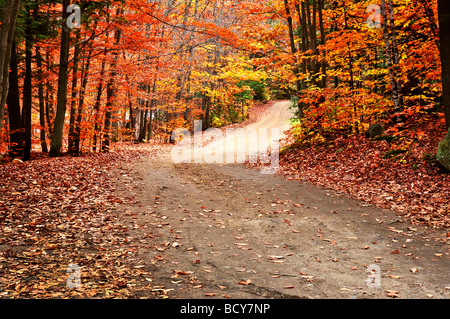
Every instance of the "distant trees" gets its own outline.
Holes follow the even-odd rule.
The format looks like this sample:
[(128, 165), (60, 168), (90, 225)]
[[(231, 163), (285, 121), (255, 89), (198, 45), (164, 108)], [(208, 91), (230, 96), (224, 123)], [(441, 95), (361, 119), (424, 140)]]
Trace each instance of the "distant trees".
[[(437, 0), (431, 1), (421, 0), (413, 3), (406, 0), (382, 0), (377, 6), (371, 0), (340, 0), (336, 1), (322, 0), (278, 0), (249, 4), (248, 24), (243, 23), (247, 29), (245, 40), (248, 48), (256, 48), (252, 62), (270, 73), (270, 77), (286, 92), (291, 96), (293, 104), (298, 112), (297, 135), (321, 138), (334, 132), (352, 134), (364, 132), (375, 122), (402, 123), (428, 108), (439, 106), (441, 87), (438, 26), (436, 22), (437, 14)], [(447, 26), (441, 21), (441, 37), (448, 41)], [(440, 1), (440, 21), (446, 17), (441, 14), (449, 1)], [(445, 69), (450, 59), (444, 58), (443, 68)], [(378, 23), (368, 23), (374, 16)]]
[[(439, 100), (441, 91), (447, 127), (450, 123), (448, 1), (419, 1), (412, 5), (406, 0), (384, 0), (380, 2), (381, 29), (372, 29), (367, 23), (369, 0), (286, 0), (264, 1), (239, 0), (157, 1), (137, 0), (79, 1), (82, 19), (80, 27), (73, 30), (67, 27), (69, 1), (0, 0), (0, 117), (4, 121), (5, 100), (7, 105), (6, 127), (0, 131), (1, 147), (7, 147), (11, 156), (29, 159), (33, 142), (39, 142), (43, 151), (54, 157), (66, 152), (75, 156), (84, 152), (109, 151), (114, 141), (132, 139), (140, 142), (167, 134), (177, 126), (190, 128), (194, 119), (203, 119), (204, 129), (244, 120), (252, 99), (269, 99), (269, 88), (291, 97), (301, 123), (298, 127), (302, 133), (323, 135), (333, 131), (359, 133), (378, 121), (402, 122), (404, 118)], [(438, 57), (440, 46), (441, 62)]]

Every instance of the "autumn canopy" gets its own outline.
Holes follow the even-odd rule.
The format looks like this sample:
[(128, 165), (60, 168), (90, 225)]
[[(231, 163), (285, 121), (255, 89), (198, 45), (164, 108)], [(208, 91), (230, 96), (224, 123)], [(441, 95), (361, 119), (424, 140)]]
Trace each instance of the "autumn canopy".
[[(147, 141), (153, 138), (164, 138), (175, 127), (191, 128), (194, 119), (202, 119), (204, 128), (238, 122), (247, 118), (247, 111), (253, 100), (291, 99), (297, 113), (295, 138), (322, 139), (334, 132), (349, 134), (363, 133), (374, 123), (403, 125), (411, 117), (434, 113), (436, 125), (443, 127), (448, 106), (443, 103), (447, 95), (443, 93), (440, 52), (449, 52), (440, 44), (437, 1), (364, 1), (337, 0), (217, 1), (80, 1), (73, 4), (68, 1), (10, 1), (3, 11), (1, 49), (2, 100), (0, 105), (2, 146), (10, 156), (29, 159), (34, 143), (40, 143), (42, 151), (56, 157), (66, 151), (74, 155), (109, 149), (112, 142), (127, 140)], [(410, 132), (420, 139), (420, 132)]]

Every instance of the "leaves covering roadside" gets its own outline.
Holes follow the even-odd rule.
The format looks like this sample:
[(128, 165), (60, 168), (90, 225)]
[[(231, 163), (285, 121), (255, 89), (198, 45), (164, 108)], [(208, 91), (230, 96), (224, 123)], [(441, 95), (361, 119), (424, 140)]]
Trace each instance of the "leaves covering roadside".
[[(149, 157), (154, 150), (146, 146), (126, 147), (115, 152), (99, 154), (77, 158), (67, 157), (56, 159), (42, 159), (20, 164), (7, 164), (0, 167), (0, 269), (0, 298), (128, 298), (133, 296), (133, 287), (139, 281), (144, 283), (150, 274), (135, 258), (136, 250), (128, 244), (127, 227), (120, 222), (118, 207), (122, 204), (132, 204), (136, 199), (129, 197), (120, 197), (116, 190), (119, 186), (115, 177), (116, 170), (124, 163), (142, 156)], [(81, 287), (77, 289), (68, 289), (67, 282), (69, 275), (66, 271), (70, 264), (77, 264), (81, 269)]]
[[(446, 228), (450, 227), (450, 175), (444, 171), (433, 159), (438, 142), (445, 136), (445, 132), (431, 115), (422, 119), (409, 121), (416, 127), (412, 130), (399, 132), (389, 131), (384, 140), (370, 140), (361, 135), (346, 137), (337, 137), (332, 140), (304, 145), (297, 148), (292, 146), (280, 155), (280, 165), (281, 173), (288, 178), (311, 182), (317, 185), (335, 190), (339, 192), (376, 205), (382, 208), (390, 209), (407, 218), (413, 223)], [(389, 142), (387, 137), (395, 138), (394, 142)]]

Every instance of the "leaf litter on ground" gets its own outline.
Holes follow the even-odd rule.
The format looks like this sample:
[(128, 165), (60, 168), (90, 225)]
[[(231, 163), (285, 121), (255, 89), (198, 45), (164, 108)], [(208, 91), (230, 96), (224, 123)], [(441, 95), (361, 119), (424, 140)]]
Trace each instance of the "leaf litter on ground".
[[(118, 217), (120, 204), (135, 204), (137, 199), (127, 196), (122, 198), (117, 190), (118, 186), (117, 175), (120, 170), (125, 177), (129, 173), (123, 170), (122, 164), (144, 157), (149, 157), (159, 149), (155, 146), (143, 145), (134, 146), (126, 144), (109, 153), (95, 154), (76, 158), (67, 156), (55, 159), (43, 158), (20, 164), (13, 163), (0, 166), (0, 233), (0, 298), (127, 298), (137, 294), (138, 282), (147, 285), (152, 281), (145, 265), (135, 257), (137, 249), (131, 246), (127, 238), (128, 228)], [(81, 285), (74, 288), (67, 285), (69, 274), (67, 270), (69, 265), (76, 265), (80, 268)], [(168, 292), (165, 289), (152, 290), (156, 297)], [(120, 183), (128, 183), (124, 176)]]

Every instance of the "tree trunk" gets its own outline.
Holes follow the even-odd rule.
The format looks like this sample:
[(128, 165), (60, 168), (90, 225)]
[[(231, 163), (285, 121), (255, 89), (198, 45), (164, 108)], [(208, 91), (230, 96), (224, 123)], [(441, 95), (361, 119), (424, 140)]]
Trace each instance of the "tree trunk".
[(70, 120), (69, 124), (68, 147), (68, 151), (71, 155), (75, 155), (76, 151), (75, 150), (75, 129), (76, 111), (78, 84), (78, 67), (80, 52), (79, 39), (80, 41), (80, 32), (81, 31), (77, 30), (76, 41), (75, 39), (76, 44), (75, 45), (73, 61), (72, 78), (72, 89), (70, 105)]
[(93, 151), (96, 152), (97, 150), (97, 141), (99, 140), (100, 130), (99, 126), (100, 122), (100, 107), (101, 99), (103, 88), (103, 79), (105, 71), (106, 63), (106, 53), (105, 51), (105, 56), (103, 60), (102, 61), (101, 67), (100, 76), (99, 80), (100, 82), (98, 86), (97, 91), (96, 101), (94, 105), (94, 117), (95, 121), (94, 125), (93, 146)]
[(206, 107), (205, 114), (204, 118), (203, 129), (206, 130), (210, 128), (210, 117), (211, 101), (211, 97), (207, 96), (206, 99)]
[(70, 30), (66, 24), (66, 21), (68, 17), (67, 8), (69, 4), (69, 0), (63, 0), (62, 27), (60, 59), (57, 100), (57, 109), (56, 116), (54, 120), (52, 141), (50, 151), (49, 153), (50, 157), (57, 157), (61, 155), (61, 152), (63, 141), (64, 123), (67, 103), (68, 70), (69, 58)]
[[(323, 16), (324, 0), (318, 0), (318, 3), (319, 25), (321, 36), (321, 45), (325, 45), (326, 41), (326, 38), (324, 25)], [(323, 53), (321, 65), (321, 81), (320, 86), (321, 88), (325, 88), (327, 84), (327, 70), (326, 53), (324, 50)]]
[(150, 141), (150, 139), (152, 136), (152, 132), (153, 126), (152, 128), (153, 114), (153, 108), (155, 104), (155, 100), (154, 95), (156, 91), (156, 78), (155, 78), (153, 83), (152, 90), (152, 94), (149, 111), (149, 122), (148, 129), (147, 140)]
[(390, 37), (388, 25), (387, 12), (386, 4), (385, 0), (381, 0), (381, 12), (383, 20), (383, 33), (385, 45), (386, 55), (386, 59), (388, 67), (389, 77), (391, 86), (392, 96), (394, 104), (394, 111), (396, 115), (404, 110), (400, 100), (399, 95), (399, 84), (395, 76), (394, 68), (393, 63), (393, 51), (390, 42)]
[[(395, 121), (398, 123), (404, 123), (404, 118), (401, 114), (403, 111), (403, 100), (401, 94), (401, 86), (397, 76), (398, 76), (398, 67), (399, 57), (397, 45), (395, 26), (393, 12), (393, 7), (392, 0), (390, 0), (388, 9), (386, 5), (386, 0), (381, 0), (381, 12), (383, 20), (383, 32), (385, 44), (387, 65), (388, 65), (388, 69), (394, 107)], [(390, 18), (388, 23), (387, 11), (389, 8)], [(392, 45), (390, 44), (392, 39)]]
[[(149, 113), (147, 106), (144, 113), (144, 111), (142, 111), (143, 116), (143, 120), (141, 124), (142, 124), (140, 134), (139, 142), (143, 142), (146, 136), (147, 125), (148, 111)], [(148, 102), (146, 102), (146, 103), (148, 107)]]
[(106, 105), (106, 109), (104, 125), (104, 134), (102, 144), (102, 151), (105, 152), (109, 152), (110, 148), (112, 119), (112, 108), (113, 102), (112, 100), (115, 94), (114, 83), (115, 72), (111, 72), (111, 77), (107, 84), (106, 90), (107, 100)]
[(13, 41), (11, 50), (12, 50), (10, 62), (10, 67), (11, 72), (9, 72), (9, 86), (7, 98), (8, 114), (9, 118), (10, 132), (10, 142), (11, 144), (10, 149), (9, 156), (14, 157), (22, 157), (23, 153), (23, 137), (21, 116), (20, 101), (18, 78), (18, 71), (16, 46), (15, 41)]
[(130, 115), (130, 127), (133, 129), (135, 129), (136, 122), (135, 115), (133, 108), (132, 96), (131, 92), (127, 92), (128, 104)]
[(298, 114), (299, 119), (302, 119), (303, 115), (303, 110), (302, 103), (300, 103), (300, 95), (302, 90), (302, 86), (299, 77), (300, 77), (298, 64), (296, 56), (295, 56), (298, 51), (295, 44), (294, 31), (293, 21), (290, 10), (288, 0), (284, 0), (285, 12), (286, 12), (290, 45), (291, 51), (294, 56), (295, 62), (293, 69), (295, 79), (296, 91), (298, 100), (297, 104)]
[(0, 9), (0, 58), (0, 128), (2, 128), (6, 100), (9, 93), (8, 87), (10, 74), (9, 75), (10, 68), (9, 70), (10, 63), (12, 43), (13, 42), (16, 20), (20, 4), (20, 0), (10, 0), (4, 7)]
[(439, 29), (440, 43), (440, 50), (442, 69), (442, 79), (443, 93), (442, 93), (446, 126), (447, 130), (450, 129), (450, 2), (447, 0), (438, 0)]
[[(52, 121), (53, 117), (53, 102), (54, 98), (53, 91), (53, 87), (51, 83), (50, 79), (47, 79), (46, 86), (46, 103), (45, 107), (46, 119), (48, 130), (49, 136), (53, 136), (53, 125)], [(50, 56), (49, 51), (47, 51), (46, 56), (46, 66), (47, 70), (50, 74), (51, 71), (50, 64)]]
[(23, 160), (26, 161), (30, 160), (32, 144), (31, 118), (32, 106), (32, 58), (33, 38), (31, 28), (30, 13), (28, 9), (27, 11), (25, 45), (25, 73), (23, 89), (23, 111), (22, 109), (23, 124), (25, 129), (24, 144), (24, 149)]
[(88, 81), (89, 72), (92, 53), (90, 52), (88, 57), (86, 63), (81, 82), (81, 86), (79, 95), (79, 101), (76, 120), (75, 125), (74, 139), (75, 153), (77, 155), (81, 154), (80, 144), (81, 134), (81, 126), (83, 109), (86, 89)]
[[(104, 136), (102, 144), (102, 152), (109, 152), (111, 139), (111, 131), (113, 115), (114, 110), (113, 109), (114, 102), (113, 100), (116, 93), (116, 89), (115, 78), (117, 73), (115, 69), (116, 67), (118, 56), (118, 52), (113, 52), (113, 60), (111, 64), (111, 70), (110, 78), (107, 84), (107, 94), (106, 109), (104, 127)], [(121, 36), (121, 30), (117, 29), (115, 33), (115, 43), (117, 46), (120, 42)], [(120, 8), (117, 11), (117, 16), (122, 12)]]
[(390, 25), (392, 41), (393, 63), (393, 68), (394, 76), (396, 80), (397, 84), (397, 92), (399, 103), (398, 107), (395, 111), (397, 115), (396, 119), (398, 123), (402, 123), (406, 120), (403, 115), (399, 115), (404, 111), (404, 104), (403, 99), (402, 86), (400, 80), (400, 71), (399, 67), (400, 61), (398, 46), (397, 41), (397, 33), (395, 25), (394, 15), (393, 0), (389, 0), (389, 5)]
[(46, 127), (45, 118), (45, 107), (44, 88), (42, 67), (42, 57), (39, 46), (36, 46), (36, 59), (38, 75), (38, 93), (39, 107), (40, 131), (40, 136), (42, 152), (44, 153), (48, 153), (48, 149), (46, 139), (46, 134), (45, 125)]
[[(303, 53), (307, 51), (307, 33), (307, 29), (306, 20), (302, 10), (299, 4), (297, 3), (295, 4), (298, 15), (299, 20), (299, 24), (301, 31), (301, 44), (300, 48)], [(306, 61), (303, 59), (301, 63), (301, 72), (304, 74), (308, 73), (307, 72), (307, 68)], [(306, 88), (306, 84), (304, 80), (300, 80), (302, 92)], [(305, 103), (301, 102), (301, 107), (303, 111), (304, 108), (304, 104)]]
[[(309, 38), (310, 48), (314, 55), (318, 54), (317, 53), (317, 42), (316, 35), (315, 20), (315, 16), (311, 17), (311, 12), (310, 5), (309, 1), (306, 1), (305, 4), (306, 11), (306, 15), (309, 32)], [(312, 79), (311, 79), (313, 84), (317, 84), (316, 83), (315, 75), (317, 74), (317, 64), (314, 58), (310, 60), (310, 64), (311, 62)], [(313, 6), (313, 12), (315, 12), (315, 8)], [(315, 5), (315, 1), (314, 0), (313, 5)]]
[[(303, 2), (301, 4), (301, 13), (299, 10), (299, 20), (301, 24), (302, 32), (302, 51), (305, 52), (310, 49), (310, 45), (308, 29), (306, 4), (307, 3)], [(303, 64), (302, 69), (305, 74), (306, 74), (307, 70), (312, 71), (310, 60), (308, 61), (304, 59), (303, 60)]]

